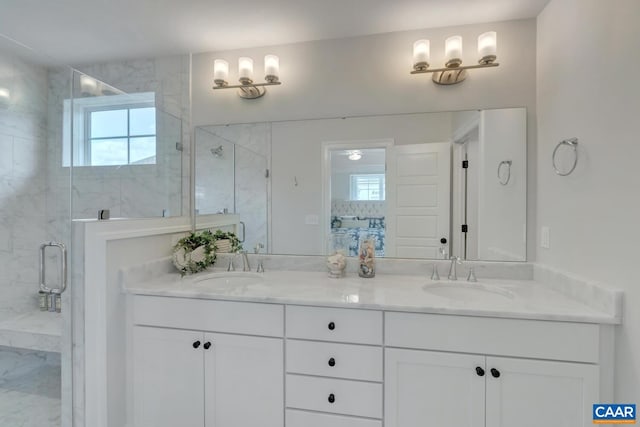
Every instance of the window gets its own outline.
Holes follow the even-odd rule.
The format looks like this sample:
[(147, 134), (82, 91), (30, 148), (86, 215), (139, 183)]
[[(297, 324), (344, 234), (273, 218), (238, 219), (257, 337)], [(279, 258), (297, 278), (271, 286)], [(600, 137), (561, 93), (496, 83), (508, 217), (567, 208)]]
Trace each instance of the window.
[(156, 116), (154, 107), (137, 107), (132, 106), (125, 108), (120, 108), (93, 110), (87, 111), (85, 117), (87, 121), (86, 127), (87, 133), (85, 152), (85, 162), (92, 166), (124, 165), (131, 164), (155, 164), (156, 150)]
[(156, 164), (156, 122), (155, 93), (123, 94), (80, 98), (64, 101), (64, 112), (62, 166), (70, 166), (72, 151), (74, 166), (112, 166)]
[(359, 174), (355, 175), (350, 175), (350, 200), (361, 200), (365, 201), (370, 200), (385, 200), (385, 174)]

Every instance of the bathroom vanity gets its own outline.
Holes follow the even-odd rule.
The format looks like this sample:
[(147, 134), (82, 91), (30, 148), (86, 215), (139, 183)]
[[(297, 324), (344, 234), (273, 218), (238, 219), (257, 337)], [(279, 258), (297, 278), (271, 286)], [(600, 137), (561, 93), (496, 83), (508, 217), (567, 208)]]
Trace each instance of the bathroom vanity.
[(607, 313), (579, 302), (542, 283), (531, 280), (482, 280), (477, 285), (464, 282), (436, 282), (418, 276), (380, 275), (374, 279), (328, 279), (324, 273), (275, 271), (259, 275), (236, 272), (204, 274), (182, 279), (176, 274), (167, 274), (144, 281), (125, 281), (130, 315), (131, 416), (134, 426), (174, 426), (355, 427), (408, 427), (420, 425), (488, 426), (591, 425), (591, 404), (612, 399), (613, 357), (613, 330), (620, 313)]

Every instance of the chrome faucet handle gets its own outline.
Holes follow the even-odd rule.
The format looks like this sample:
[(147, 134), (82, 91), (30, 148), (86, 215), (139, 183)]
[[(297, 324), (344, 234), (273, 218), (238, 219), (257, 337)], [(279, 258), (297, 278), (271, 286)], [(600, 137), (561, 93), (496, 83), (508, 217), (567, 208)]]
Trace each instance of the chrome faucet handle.
[(468, 273), (467, 280), (469, 282), (476, 282), (478, 281), (476, 276), (475, 273), (474, 268), (475, 267), (471, 266)]
[(257, 243), (254, 248), (254, 254), (257, 254), (261, 251), (259, 250), (264, 248), (264, 244), (262, 243)]
[(450, 259), (451, 262), (448, 277), (448, 279), (453, 281), (457, 280), (456, 264), (460, 265), (462, 262), (461, 258), (457, 256), (451, 256)]
[(431, 278), (432, 281), (439, 281), (440, 279), (439, 273), (438, 272), (437, 265), (435, 262), (432, 267), (432, 271)]
[(239, 251), (240, 255), (241, 253), (243, 264), (243, 271), (246, 272), (250, 271), (251, 269), (248, 257), (248, 254), (246, 250)]
[(235, 255), (236, 254), (231, 254), (229, 258), (229, 262), (228, 264), (227, 271), (230, 272), (235, 271), (234, 261)]

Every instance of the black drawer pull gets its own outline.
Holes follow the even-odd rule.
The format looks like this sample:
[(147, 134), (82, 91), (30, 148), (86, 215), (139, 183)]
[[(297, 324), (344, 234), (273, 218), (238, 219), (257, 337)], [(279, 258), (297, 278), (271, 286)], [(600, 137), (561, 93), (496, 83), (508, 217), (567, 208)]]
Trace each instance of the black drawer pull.
[(205, 350), (208, 350), (211, 346), (212, 345), (211, 342), (205, 342), (203, 346)]
[(333, 357), (329, 359), (328, 364), (330, 367), (334, 367), (336, 363), (334, 358)]
[(334, 394), (330, 394), (328, 397), (328, 402), (333, 404), (335, 402), (335, 398)]
[(192, 345), (194, 349), (196, 349), (200, 347), (201, 343), (200, 341), (195, 341)]
[(478, 376), (482, 376), (481, 377), (485, 375), (485, 371), (484, 369), (480, 367), (476, 367), (476, 372)]
[(330, 322), (328, 325), (328, 329), (330, 330), (334, 330), (335, 328), (335, 324), (334, 322)]
[(491, 371), (492, 376), (495, 378), (499, 378), (501, 374), (500, 371), (494, 368), (492, 368)]

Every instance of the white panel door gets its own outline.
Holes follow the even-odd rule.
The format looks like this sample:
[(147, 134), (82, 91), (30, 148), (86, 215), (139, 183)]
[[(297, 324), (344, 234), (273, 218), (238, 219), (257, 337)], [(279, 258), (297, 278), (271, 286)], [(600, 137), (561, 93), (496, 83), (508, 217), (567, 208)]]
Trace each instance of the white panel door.
[(485, 389), (485, 376), (477, 373), (483, 373), (485, 360), (484, 356), (413, 350), (387, 349), (385, 361), (385, 427), (414, 427), (435, 426), (484, 427), (485, 405), (484, 395)]
[[(209, 348), (205, 350), (205, 427), (246, 427), (250, 426), (271, 427), (283, 427), (284, 415), (283, 339), (221, 334), (212, 334), (206, 333), (203, 343)], [(183, 427), (190, 424), (175, 424)]]
[(133, 364), (134, 422), (135, 427), (152, 427), (203, 426), (204, 419), (202, 332), (198, 332), (136, 326), (133, 329)]
[[(567, 427), (584, 427), (592, 425), (592, 405), (598, 402), (598, 365), (492, 357), (487, 357), (486, 394), (486, 427), (535, 427), (544, 426)], [(492, 369), (498, 370), (492, 373)]]
[(450, 174), (451, 152), (450, 143), (430, 143), (395, 146), (388, 151), (386, 184), (387, 188), (387, 221), (385, 252), (387, 256), (407, 258), (436, 258), (441, 238), (446, 238), (449, 242), (450, 224)]

